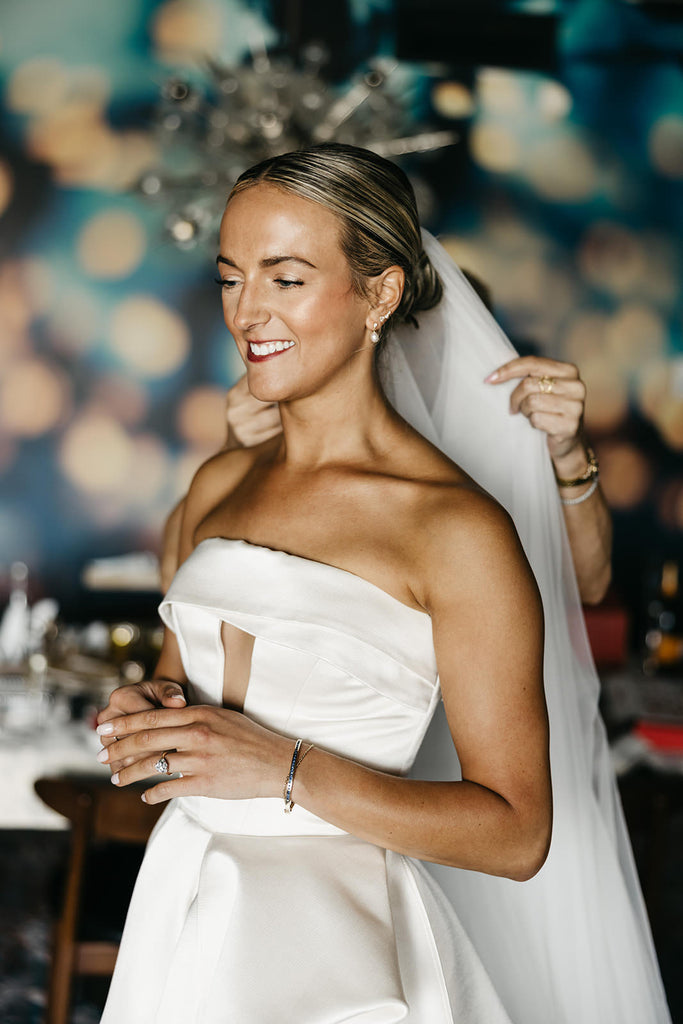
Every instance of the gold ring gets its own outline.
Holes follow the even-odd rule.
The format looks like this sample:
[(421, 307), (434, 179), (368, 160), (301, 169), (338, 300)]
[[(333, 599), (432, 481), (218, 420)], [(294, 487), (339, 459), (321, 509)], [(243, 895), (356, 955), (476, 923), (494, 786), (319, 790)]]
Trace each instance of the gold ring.
[(544, 376), (538, 379), (538, 386), (540, 391), (547, 394), (551, 393), (553, 389), (555, 382), (555, 378)]

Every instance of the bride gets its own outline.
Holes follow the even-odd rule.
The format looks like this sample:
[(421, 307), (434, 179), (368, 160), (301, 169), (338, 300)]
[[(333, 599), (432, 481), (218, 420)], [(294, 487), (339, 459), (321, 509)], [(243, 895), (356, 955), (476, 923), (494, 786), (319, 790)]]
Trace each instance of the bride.
[[(159, 773), (173, 776), (146, 791), (148, 803), (171, 800), (151, 839), (135, 890), (103, 1022), (392, 1022), (655, 1024), (668, 1018), (606, 761), (585, 662), (566, 622), (571, 603), (557, 594), (532, 557), (540, 591), (509, 513), (519, 511), (518, 482), (532, 492), (537, 509), (516, 525), (530, 557), (557, 510), (549, 509), (539, 449), (520, 428), (501, 436), (496, 415), (477, 410), (478, 387), (504, 344), (436, 242), (421, 239), (412, 189), (399, 168), (365, 150), (328, 145), (272, 159), (244, 173), (230, 196), (221, 225), (219, 267), (225, 320), (245, 363), (251, 394), (280, 406), (284, 433), (253, 448), (221, 452), (199, 470), (185, 503), (180, 550), (182, 565), (161, 606), (167, 630), (154, 681), (116, 691), (99, 719), (105, 760), (120, 787)], [(407, 777), (432, 718), (426, 745), (429, 780)], [(469, 333), (471, 371), (450, 335), (457, 320)], [(561, 569), (562, 535), (540, 558)], [(450, 901), (420, 861), (449, 866), (439, 875)], [(518, 456), (532, 452), (518, 479), (509, 441)], [(450, 460), (462, 439), (465, 466)], [(569, 664), (558, 681), (558, 656)]]

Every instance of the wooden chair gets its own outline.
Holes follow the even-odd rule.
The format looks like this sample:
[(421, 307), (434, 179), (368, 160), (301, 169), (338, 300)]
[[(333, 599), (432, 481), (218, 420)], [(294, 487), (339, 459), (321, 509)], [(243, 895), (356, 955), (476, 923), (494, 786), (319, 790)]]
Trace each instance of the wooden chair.
[[(83, 880), (89, 845), (104, 841), (144, 844), (165, 805), (146, 806), (139, 797), (144, 787), (133, 786), (118, 790), (104, 777), (97, 778), (59, 776), (39, 778), (35, 783), (35, 790), (44, 803), (68, 819), (72, 828), (72, 839), (62, 906), (55, 930), (47, 1005), (46, 1024), (68, 1024), (73, 978), (79, 975), (111, 976), (118, 951), (118, 941), (79, 941), (78, 934)], [(102, 879), (103, 886), (109, 884), (109, 879)]]

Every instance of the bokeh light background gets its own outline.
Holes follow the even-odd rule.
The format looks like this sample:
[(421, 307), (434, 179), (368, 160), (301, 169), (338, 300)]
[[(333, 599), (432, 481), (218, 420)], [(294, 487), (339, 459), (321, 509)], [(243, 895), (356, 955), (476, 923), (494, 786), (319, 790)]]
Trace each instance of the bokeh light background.
[[(279, 40), (271, 4), (233, 0), (119, 0), (111, 5), (89, 0), (2, 0), (0, 21), (0, 566), (23, 558), (47, 591), (70, 593), (88, 558), (157, 547), (162, 522), (198, 464), (224, 441), (224, 392), (241, 370), (221, 317), (210, 248), (178, 249), (163, 235), (164, 209), (132, 191), (137, 180), (161, 158), (153, 111), (168, 74), (194, 69), (207, 53), (230, 64), (243, 60), (254, 40), (271, 47)], [(407, 97), (431, 123), (461, 131), (460, 145), (408, 165), (421, 184), (425, 219), (458, 261), (489, 283), (498, 317), (514, 340), (578, 364), (590, 390), (585, 424), (601, 459), (604, 489), (616, 515), (616, 580), (628, 601), (636, 601), (648, 558), (683, 555), (683, 304), (681, 293), (683, 206), (683, 28), (627, 3), (579, 0), (545, 6), (562, 14), (559, 63), (555, 74), (484, 67), (460, 75), (456, 68), (411, 65), (402, 71)], [(392, 51), (393, 0), (349, 0), (347, 14), (356, 26), (354, 62)]]

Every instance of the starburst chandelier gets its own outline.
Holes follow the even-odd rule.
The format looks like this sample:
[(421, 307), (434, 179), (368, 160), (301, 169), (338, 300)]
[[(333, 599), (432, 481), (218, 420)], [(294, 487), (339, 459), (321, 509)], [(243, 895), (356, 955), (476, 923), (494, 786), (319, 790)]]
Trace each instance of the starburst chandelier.
[(163, 84), (155, 125), (161, 156), (159, 167), (144, 173), (137, 190), (148, 198), (162, 200), (167, 208), (165, 230), (180, 248), (189, 248), (214, 235), (228, 194), (239, 174), (260, 160), (309, 145), (331, 141), (363, 146), (383, 156), (399, 160), (407, 155), (430, 152), (457, 143), (458, 135), (454, 130), (435, 130), (417, 124), (403, 95), (392, 85), (398, 63), (377, 57), (341, 86), (332, 86), (322, 77), (328, 54), (320, 44), (309, 44), (296, 65), (290, 58), (258, 50), (243, 65), (227, 66), (207, 60), (201, 81), (175, 75)]

